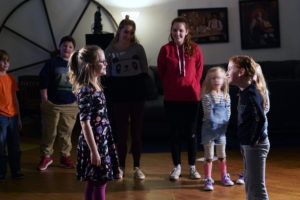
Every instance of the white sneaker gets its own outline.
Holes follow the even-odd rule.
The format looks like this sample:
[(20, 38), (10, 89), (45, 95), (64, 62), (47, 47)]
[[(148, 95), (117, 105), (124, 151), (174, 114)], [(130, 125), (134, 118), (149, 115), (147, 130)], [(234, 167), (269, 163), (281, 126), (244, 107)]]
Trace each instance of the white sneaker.
[(142, 179), (140, 180), (145, 179), (145, 175), (144, 174), (139, 168), (140, 167), (134, 167), (134, 178), (137, 179)]
[(241, 184), (241, 185), (245, 184), (244, 179), (244, 175), (242, 174), (238, 174), (239, 177), (236, 182), (237, 184)]
[(179, 168), (175, 167), (175, 169), (174, 167), (169, 176), (170, 181), (171, 180), (178, 180), (181, 174), (181, 168)]
[(193, 179), (200, 179), (201, 177), (201, 176), (197, 171), (195, 168), (190, 168), (190, 178)]
[(230, 179), (230, 175), (229, 174), (225, 174), (222, 179), (222, 182), (224, 186), (230, 186), (234, 185), (234, 182)]
[(113, 178), (118, 179), (122, 179), (124, 175), (124, 171), (125, 171), (123, 167), (119, 167), (119, 174), (115, 174), (117, 175)]

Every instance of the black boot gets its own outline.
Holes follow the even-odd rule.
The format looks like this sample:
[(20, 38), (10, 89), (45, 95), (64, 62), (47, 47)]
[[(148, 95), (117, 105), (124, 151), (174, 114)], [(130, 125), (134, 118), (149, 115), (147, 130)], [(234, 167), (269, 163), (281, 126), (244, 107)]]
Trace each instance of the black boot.
[(7, 167), (7, 156), (5, 155), (0, 155), (0, 180), (4, 180), (5, 178)]
[(9, 158), (8, 158), (10, 166), (11, 172), (12, 179), (13, 178), (18, 179), (24, 178), (24, 174), (21, 171), (20, 162), (21, 164), (21, 151), (11, 154), (9, 154)]

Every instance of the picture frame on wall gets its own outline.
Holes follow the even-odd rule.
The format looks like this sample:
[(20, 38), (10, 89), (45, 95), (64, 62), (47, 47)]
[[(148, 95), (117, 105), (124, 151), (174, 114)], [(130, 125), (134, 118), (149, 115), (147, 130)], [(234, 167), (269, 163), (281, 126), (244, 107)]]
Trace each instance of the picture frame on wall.
[(241, 39), (241, 45), (242, 49), (247, 49), (270, 48), (279, 48), (280, 46), (279, 18), (278, 9), (278, 0), (239, 0), (240, 19)]
[(227, 42), (229, 41), (228, 32), (228, 21), (227, 8), (223, 7), (221, 8), (217, 8), (195, 9), (178, 9), (178, 16), (184, 17), (188, 20), (189, 24), (189, 30), (191, 35), (191, 39), (198, 44), (203, 43), (214, 43)]

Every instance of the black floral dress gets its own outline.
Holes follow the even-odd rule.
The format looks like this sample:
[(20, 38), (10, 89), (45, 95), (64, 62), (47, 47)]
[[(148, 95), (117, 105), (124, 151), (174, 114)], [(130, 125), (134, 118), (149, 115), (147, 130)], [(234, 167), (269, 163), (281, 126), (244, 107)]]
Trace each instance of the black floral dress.
[(77, 170), (76, 175), (78, 180), (85, 181), (99, 181), (112, 180), (114, 176), (119, 173), (118, 166), (118, 159), (115, 144), (113, 140), (110, 124), (108, 118), (105, 97), (103, 91), (96, 91), (93, 87), (89, 86), (83, 86), (80, 90), (77, 96), (79, 111), (80, 121), (90, 120), (90, 124), (92, 128), (95, 140), (101, 160), (101, 166), (96, 166), (91, 164), (90, 155), (90, 150), (88, 145), (85, 139), (82, 130), (79, 137), (77, 149), (78, 150), (77, 161)]

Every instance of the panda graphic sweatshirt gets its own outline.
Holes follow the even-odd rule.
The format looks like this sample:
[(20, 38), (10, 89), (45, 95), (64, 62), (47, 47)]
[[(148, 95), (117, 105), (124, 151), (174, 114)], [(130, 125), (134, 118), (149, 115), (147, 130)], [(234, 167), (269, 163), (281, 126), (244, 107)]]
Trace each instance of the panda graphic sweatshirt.
[(146, 99), (146, 86), (145, 79), (147, 75), (148, 69), (148, 65), (146, 55), (144, 49), (141, 45), (137, 43), (133, 43), (126, 49), (121, 51), (117, 49), (111, 44), (110, 44), (105, 51), (105, 55), (108, 63), (107, 70), (105, 88), (109, 97), (113, 102), (124, 101), (137, 101)]

